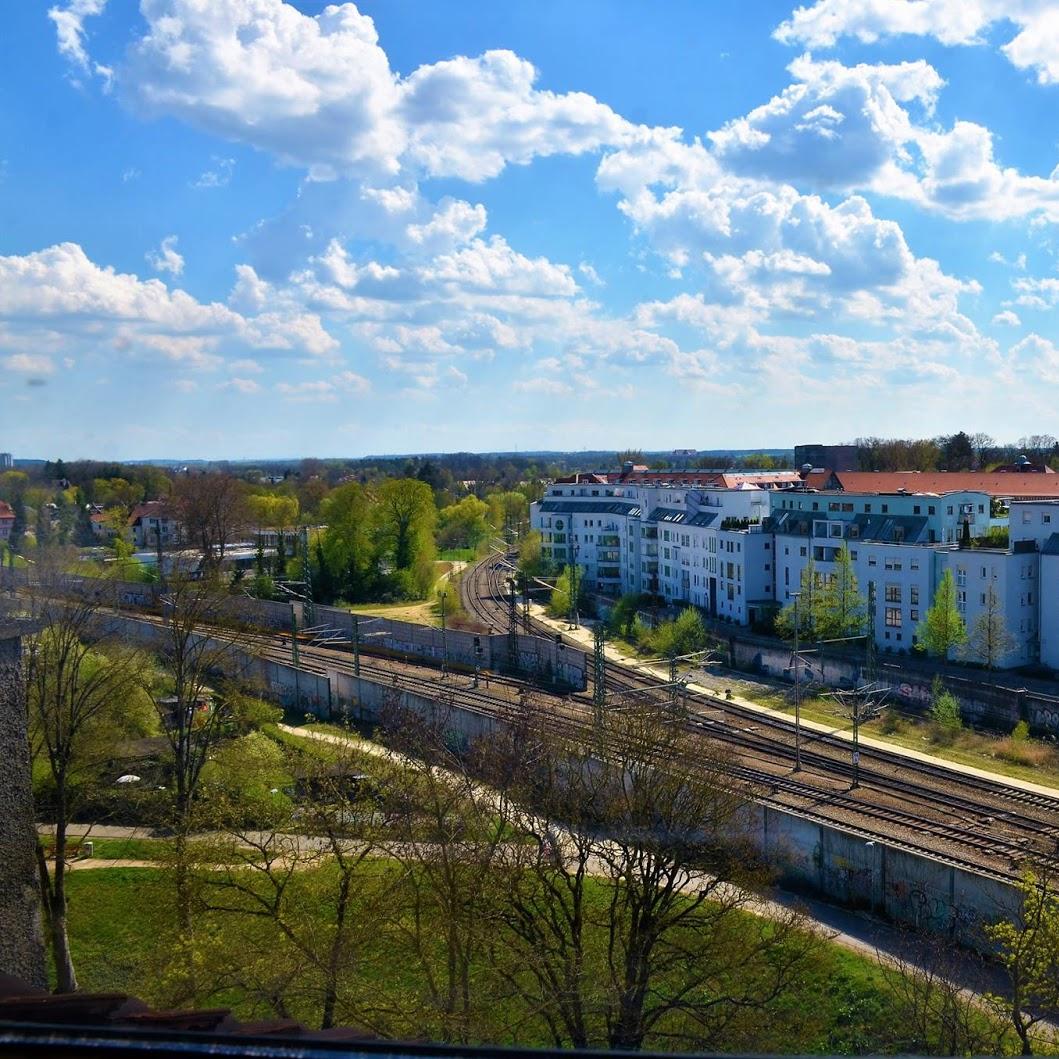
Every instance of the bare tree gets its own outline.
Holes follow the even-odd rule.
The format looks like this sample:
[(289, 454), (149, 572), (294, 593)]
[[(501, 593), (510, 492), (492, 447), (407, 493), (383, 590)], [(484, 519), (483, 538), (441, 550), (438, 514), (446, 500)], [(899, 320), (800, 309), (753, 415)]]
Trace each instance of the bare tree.
[(68, 939), (67, 908), (68, 831), (79, 794), (85, 786), (97, 781), (100, 766), (109, 759), (115, 741), (130, 733), (142, 734), (145, 725), (144, 702), (138, 679), (143, 663), (139, 655), (118, 643), (114, 630), (109, 628), (106, 613), (93, 598), (66, 594), (55, 570), (45, 569), (33, 594), (33, 611), (41, 630), (26, 641), (25, 670), (30, 735), (35, 757), (44, 764), (50, 784), (50, 806), (54, 821), (52, 870), (48, 869), (43, 847), (38, 843), (38, 863), (58, 992), (76, 991), (77, 981)]
[(169, 505), (182, 524), (184, 534), (188, 542), (200, 551), (204, 572), (214, 574), (225, 556), (226, 549), (249, 524), (250, 517), (243, 483), (229, 474), (221, 473), (202, 473), (177, 479)]
[(530, 739), (523, 732), (513, 737), (510, 828), (537, 841), (503, 849), (509, 896), (502, 917), (515, 957), (507, 963), (506, 980), (531, 1008), (541, 1012), (556, 1045), (638, 1050), (645, 1046), (709, 1048), (729, 1041), (733, 1033), (751, 1034), (750, 1021), (791, 988), (820, 945), (795, 912), (774, 911), (769, 919), (746, 914), (766, 879), (738, 839), (746, 794), (732, 779), (726, 760), (692, 736), (669, 704), (646, 697), (605, 713), (602, 728), (592, 735), (561, 728), (561, 721), (544, 718)]
[(451, 735), (451, 718), (441, 702), (436, 717), (427, 720), (395, 705), (390, 707), (385, 739), (403, 756), (404, 768), (393, 776), (390, 797), (401, 805), (382, 849), (402, 866), (401, 915), (394, 919), (394, 930), (410, 949), (422, 978), (425, 1003), (419, 1012), (404, 1012), (406, 1034), (417, 1026), (435, 1039), (465, 1043), (490, 1036), (483, 1026), (496, 1016), (486, 998), (489, 988), (479, 972), (488, 949), (499, 893), (499, 877), (493, 866), (506, 836), (507, 799), (475, 782)]
[(966, 656), (985, 665), (987, 669), (995, 669), (998, 663), (1017, 646), (1017, 642), (1009, 630), (1005, 620), (1003, 604), (991, 583), (987, 589), (985, 607), (972, 624), (968, 634), (967, 642), (961, 650)]
[(894, 1001), (894, 1047), (901, 1052), (936, 1055), (1009, 1055), (1013, 1034), (1010, 1026), (1006, 1024), (996, 999), (989, 994), (990, 980), (984, 961), (970, 951), (939, 943), (939, 939), (910, 936), (898, 952), (878, 953), (878, 961), (887, 973)]

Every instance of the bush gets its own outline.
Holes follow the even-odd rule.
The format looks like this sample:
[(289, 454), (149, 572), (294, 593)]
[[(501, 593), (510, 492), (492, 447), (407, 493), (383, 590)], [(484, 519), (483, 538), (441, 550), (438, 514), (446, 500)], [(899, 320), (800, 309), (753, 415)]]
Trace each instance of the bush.
[(1011, 739), (1016, 742), (1024, 742), (1028, 740), (1030, 732), (1029, 723), (1024, 720), (1020, 720), (1015, 726), (1011, 734)]
[(675, 620), (661, 623), (646, 636), (646, 645), (649, 650), (662, 657), (668, 657), (687, 654), (704, 649), (708, 643), (708, 636), (700, 612), (692, 607), (686, 607)]
[(962, 728), (962, 717), (959, 703), (953, 694), (945, 689), (939, 677), (935, 677), (932, 686), (932, 702), (930, 710), (931, 719), (935, 727), (935, 737), (940, 742), (951, 742)]

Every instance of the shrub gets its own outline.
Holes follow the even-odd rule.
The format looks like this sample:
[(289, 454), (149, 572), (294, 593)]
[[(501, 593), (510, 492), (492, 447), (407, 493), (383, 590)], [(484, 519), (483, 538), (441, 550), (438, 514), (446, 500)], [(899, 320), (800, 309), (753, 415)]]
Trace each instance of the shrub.
[(1030, 731), (1028, 722), (1024, 720), (1020, 720), (1015, 726), (1011, 734), (1012, 741), (1020, 743), (1024, 742), (1028, 740)]
[(939, 677), (935, 677), (932, 686), (932, 700), (930, 715), (935, 728), (935, 738), (940, 742), (951, 742), (962, 728), (962, 718), (959, 702), (953, 694), (945, 689)]

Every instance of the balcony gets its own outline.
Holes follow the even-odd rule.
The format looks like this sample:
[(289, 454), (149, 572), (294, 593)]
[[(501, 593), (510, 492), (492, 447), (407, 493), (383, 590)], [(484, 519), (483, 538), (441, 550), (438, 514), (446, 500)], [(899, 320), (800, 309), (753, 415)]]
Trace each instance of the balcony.
[(646, 544), (642, 546), (641, 553), (645, 556), (649, 556), (658, 557), (658, 547), (657, 542), (653, 544)]
[(597, 552), (597, 563), (615, 563), (620, 562), (620, 551), (616, 549), (612, 550), (601, 550)]
[(657, 540), (658, 536), (658, 531), (656, 527), (642, 527), (642, 538), (648, 540)]
[(616, 548), (620, 547), (620, 536), (615, 534), (604, 534), (599, 537), (599, 542), (601, 546), (609, 548)]

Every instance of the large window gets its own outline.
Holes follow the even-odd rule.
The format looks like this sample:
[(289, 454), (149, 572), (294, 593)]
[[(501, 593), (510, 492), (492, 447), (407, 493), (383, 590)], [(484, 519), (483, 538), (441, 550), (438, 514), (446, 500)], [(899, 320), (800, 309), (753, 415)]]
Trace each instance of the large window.
[(902, 613), (900, 608), (894, 607), (887, 607), (885, 610), (885, 626), (892, 628), (900, 628), (902, 624)]
[(900, 603), (902, 599), (902, 586), (899, 584), (887, 583), (885, 587), (885, 601), (889, 603)]

